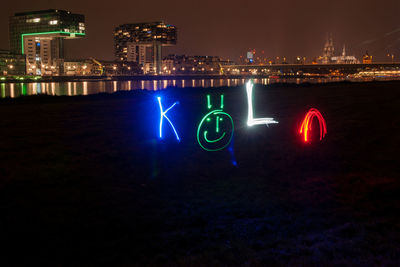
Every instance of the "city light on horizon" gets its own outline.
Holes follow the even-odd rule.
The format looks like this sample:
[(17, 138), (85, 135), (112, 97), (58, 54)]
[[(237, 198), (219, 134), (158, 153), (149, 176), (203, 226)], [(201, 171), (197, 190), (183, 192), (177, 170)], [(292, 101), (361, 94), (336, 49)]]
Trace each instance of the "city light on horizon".
[[(97, 2), (89, 1), (85, 2), (73, 1), (63, 8), (86, 16), (89, 31), (85, 39), (77, 42), (66, 41), (67, 58), (84, 58), (88, 55), (95, 58), (107, 60), (115, 59), (111, 47), (113, 40), (109, 38), (112, 31), (117, 25), (129, 22), (140, 22), (157, 20), (161, 19), (177, 26), (180, 38), (177, 46), (166, 49), (172, 53), (194, 55), (211, 55), (238, 60), (240, 56), (245, 54), (249, 47), (253, 47), (258, 51), (264, 51), (264, 57), (268, 59), (284, 55), (291, 61), (300, 55), (311, 59), (321, 54), (326, 32), (333, 32), (338, 50), (345, 44), (352, 49), (350, 52), (360, 58), (367, 49), (378, 60), (392, 60), (386, 54), (400, 54), (399, 47), (397, 43), (399, 25), (396, 19), (396, 13), (400, 8), (399, 2), (395, 0), (385, 0), (365, 6), (363, 1), (343, 2), (344, 8), (339, 3), (335, 6), (327, 6), (315, 0), (302, 1), (301, 3), (279, 3), (271, 1), (256, 2), (252, 3), (252, 10), (247, 12), (245, 7), (234, 2), (221, 1), (217, 2), (205, 2), (200, 5), (194, 3), (198, 16), (188, 16), (194, 6), (178, 0), (173, 6), (163, 1), (155, 1), (150, 10), (145, 3), (124, 3), (125, 8), (121, 9), (119, 2), (98, 7)], [(34, 3), (24, 1), (16, 3), (10, 1), (4, 5), (8, 8), (2, 9), (0, 19), (0, 32), (7, 36), (8, 30), (8, 18), (16, 12), (21, 12), (53, 8), (44, 1), (38, 1)], [(0, 47), (7, 48), (9, 44), (7, 38), (1, 38)], [(207, 18), (199, 20), (200, 14), (208, 14)], [(357, 29), (357, 35), (354, 35), (354, 29)], [(227, 25), (236, 25), (228, 28)], [(107, 16), (107, 20), (102, 19)]]

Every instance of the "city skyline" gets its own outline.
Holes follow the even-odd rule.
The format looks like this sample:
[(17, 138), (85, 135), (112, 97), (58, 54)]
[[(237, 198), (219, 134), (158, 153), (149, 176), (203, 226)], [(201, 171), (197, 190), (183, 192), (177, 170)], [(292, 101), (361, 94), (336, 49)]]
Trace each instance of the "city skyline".
[(240, 55), (245, 56), (246, 51), (255, 50), (266, 57), (285, 56), (290, 62), (297, 56), (305, 56), (308, 60), (321, 55), (327, 32), (332, 32), (336, 50), (339, 54), (344, 44), (348, 53), (359, 57), (367, 50), (379, 61), (388, 60), (387, 54), (400, 54), (400, 26), (396, 19), (396, 14), (400, 9), (400, 3), (395, 0), (384, 0), (377, 3), (367, 3), (363, 1), (338, 1), (335, 5), (328, 8), (322, 3), (312, 0), (295, 3), (288, 1), (277, 3), (270, 1), (254, 1), (246, 5), (237, 1), (230, 1), (191, 3), (178, 0), (167, 2), (155, 1), (151, 8), (144, 3), (134, 3), (115, 0), (113, 5), (105, 5), (92, 1), (83, 2), (73, 1), (60, 5), (45, 1), (9, 3), (1, 10), (0, 31), (7, 38), (1, 38), (0, 49), (9, 49), (8, 20), (14, 13), (53, 8), (69, 10), (76, 13), (84, 14), (86, 18), (87, 34), (85, 38), (66, 42), (66, 58), (83, 58), (92, 57), (109, 60), (115, 59), (113, 45), (113, 30), (119, 24), (162, 20), (177, 27), (179, 39), (176, 47), (168, 48), (163, 54), (213, 55), (237, 61)]

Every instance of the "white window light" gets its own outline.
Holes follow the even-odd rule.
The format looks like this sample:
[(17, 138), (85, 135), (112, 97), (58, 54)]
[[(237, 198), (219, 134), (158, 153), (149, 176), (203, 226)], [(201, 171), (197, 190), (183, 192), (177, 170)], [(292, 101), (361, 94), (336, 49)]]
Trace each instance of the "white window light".
[(36, 23), (40, 22), (41, 19), (39, 18), (34, 18), (30, 19), (27, 19), (26, 22), (29, 23)]
[(48, 22), (50, 23), (48, 24), (53, 25), (57, 25), (58, 24), (58, 20), (52, 20)]

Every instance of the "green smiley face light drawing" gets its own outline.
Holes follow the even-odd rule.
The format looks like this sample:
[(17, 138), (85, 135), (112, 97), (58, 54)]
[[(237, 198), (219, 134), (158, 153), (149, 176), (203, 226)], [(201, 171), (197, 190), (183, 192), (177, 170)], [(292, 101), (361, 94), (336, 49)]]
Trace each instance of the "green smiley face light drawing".
[[(217, 151), (222, 150), (228, 146), (232, 140), (234, 127), (233, 120), (229, 114), (223, 111), (224, 106), (223, 102), (224, 98), (224, 95), (221, 95), (221, 101), (220, 108), (211, 111), (204, 116), (199, 124), (197, 131), (197, 139), (199, 144), (204, 150), (209, 151)], [(207, 108), (212, 110), (212, 107), (210, 99), (210, 95), (207, 95)]]

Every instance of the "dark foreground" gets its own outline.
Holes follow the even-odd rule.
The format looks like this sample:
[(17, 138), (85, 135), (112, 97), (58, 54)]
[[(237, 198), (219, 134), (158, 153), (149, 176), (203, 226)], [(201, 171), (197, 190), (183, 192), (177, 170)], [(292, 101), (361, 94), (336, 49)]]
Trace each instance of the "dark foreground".
[[(81, 264), (134, 265), (180, 265), (184, 266), (241, 265), (249, 266), (270, 265), (363, 265), (400, 265), (400, 145), (400, 83), (337, 84), (309, 86), (279, 85), (255, 88), (256, 115), (273, 117), (279, 121), (279, 125), (246, 127), (247, 105), (244, 87), (210, 91), (217, 99), (221, 91), (225, 93), (225, 110), (231, 114), (235, 123), (234, 151), (238, 166), (234, 168), (228, 151), (202, 152), (195, 139), (197, 125), (206, 111), (206, 89), (171, 89), (161, 93), (166, 106), (179, 99), (180, 104), (170, 115), (178, 129), (182, 142), (176, 143), (165, 123), (167, 141), (159, 142), (156, 137), (159, 116), (155, 93), (139, 92), (81, 97), (32, 97), (0, 101), (0, 232), (2, 247), (0, 260), (2, 264), (47, 263), (60, 266)], [(318, 127), (314, 126), (311, 144), (304, 144), (297, 132), (306, 111), (312, 107), (319, 108), (328, 123), (328, 134), (322, 142), (316, 142)]]

